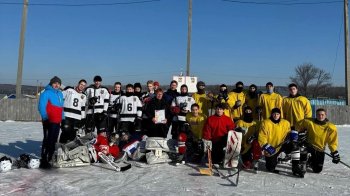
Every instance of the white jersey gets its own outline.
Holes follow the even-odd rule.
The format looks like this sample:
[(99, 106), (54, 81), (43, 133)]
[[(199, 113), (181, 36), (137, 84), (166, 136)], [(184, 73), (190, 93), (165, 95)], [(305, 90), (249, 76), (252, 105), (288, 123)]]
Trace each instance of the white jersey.
[[(109, 106), (111, 110), (113, 106), (114, 108), (117, 103), (118, 105), (118, 102), (122, 94), (122, 93), (123, 92), (117, 93), (114, 91), (112, 91), (110, 95)], [(111, 111), (109, 115), (112, 118), (117, 118), (118, 116), (118, 111), (116, 110), (112, 111)]]
[(195, 103), (195, 101), (191, 96), (187, 95), (183, 96), (179, 95), (180, 96), (175, 97), (172, 102), (171, 106), (174, 107), (178, 107), (180, 108), (180, 112), (177, 116), (177, 119), (175, 115), (174, 121), (175, 120), (182, 121), (186, 121), (186, 114), (188, 113), (181, 112), (184, 110), (188, 112), (192, 111), (191, 110), (191, 105)]
[[(107, 88), (105, 87), (100, 86), (99, 88), (95, 88), (95, 87), (96, 86), (92, 85), (87, 88), (85, 93), (87, 97), (86, 104), (88, 107), (87, 114), (92, 114), (93, 112), (93, 107), (94, 109), (94, 113), (102, 113), (105, 111), (106, 113), (108, 108), (110, 95)], [(97, 101), (94, 105), (94, 107), (91, 105), (89, 105), (89, 99), (93, 97), (97, 97)]]
[(84, 119), (86, 115), (85, 114), (86, 95), (84, 93), (80, 93), (71, 87), (67, 87), (62, 93), (63, 93), (64, 103), (64, 113), (65, 117), (67, 117), (79, 120)]
[(122, 95), (120, 98), (118, 103), (122, 104), (121, 105), (120, 117), (120, 121), (125, 122), (125, 121), (134, 122), (136, 117), (141, 118), (142, 114), (142, 105), (140, 99), (136, 96), (133, 95), (131, 96)]

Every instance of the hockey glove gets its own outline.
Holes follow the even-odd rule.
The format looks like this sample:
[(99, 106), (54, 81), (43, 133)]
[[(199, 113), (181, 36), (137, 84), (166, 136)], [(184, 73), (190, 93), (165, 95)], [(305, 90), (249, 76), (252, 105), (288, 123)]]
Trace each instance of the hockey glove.
[(175, 107), (171, 107), (171, 112), (175, 114), (179, 114), (180, 112), (180, 108), (176, 106)]
[(98, 98), (96, 97), (92, 97), (90, 98), (89, 99), (89, 105), (92, 105), (90, 106), (95, 105), (96, 101), (97, 103)]
[(340, 156), (337, 150), (331, 153), (333, 159), (332, 160), (333, 163), (338, 164), (340, 161)]
[(276, 150), (274, 147), (267, 143), (268, 144), (266, 144), (262, 147), (264, 151), (265, 151), (269, 154), (271, 155), (275, 154)]
[(290, 135), (290, 141), (297, 142), (298, 142), (298, 132), (295, 130), (291, 130)]
[(235, 103), (234, 108), (235, 109), (239, 108), (241, 105), (241, 100), (237, 100)]
[(303, 132), (299, 132), (298, 139), (299, 137), (299, 142), (302, 143), (306, 141), (307, 139), (307, 132), (305, 131), (301, 131)]
[(247, 133), (247, 128), (243, 127), (238, 127), (234, 130), (237, 132), (241, 132), (243, 134), (241, 135), (245, 135), (246, 131)]

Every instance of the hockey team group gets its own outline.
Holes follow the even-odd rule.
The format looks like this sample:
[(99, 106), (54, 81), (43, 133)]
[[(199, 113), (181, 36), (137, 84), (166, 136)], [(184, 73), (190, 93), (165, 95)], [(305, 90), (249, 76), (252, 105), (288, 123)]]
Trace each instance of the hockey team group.
[[(142, 93), (142, 85), (138, 83), (126, 85), (124, 91), (121, 82), (116, 82), (111, 90), (103, 86), (101, 76), (95, 76), (91, 85), (87, 87), (87, 81), (83, 79), (79, 81), (75, 87), (67, 87), (61, 90), (61, 79), (55, 75), (40, 96), (38, 106), (39, 112), (42, 118), (43, 132), (43, 139), (40, 161), (25, 154), (15, 161), (3, 156), (0, 160), (0, 171), (6, 171), (14, 167), (23, 167), (48, 169), (52, 167), (68, 167), (83, 166), (103, 162), (118, 171), (122, 171), (131, 168), (130, 160), (136, 163), (144, 164), (173, 163), (192, 163), (201, 166), (208, 162), (209, 168), (213, 165), (218, 168), (237, 168), (257, 170), (259, 162), (264, 163), (267, 171), (278, 173), (277, 165), (284, 161), (290, 163), (293, 175), (303, 178), (308, 168), (315, 173), (321, 173), (326, 155), (329, 155), (336, 164), (341, 162), (338, 150), (338, 136), (336, 126), (328, 121), (326, 110), (320, 108), (316, 110), (315, 118), (312, 118), (312, 110), (309, 100), (299, 94), (297, 85), (292, 83), (288, 87), (290, 95), (286, 97), (274, 92), (274, 86), (270, 81), (266, 85), (266, 93), (259, 92), (255, 84), (251, 84), (247, 90), (242, 82), (237, 82), (234, 90), (229, 90), (225, 84), (220, 85), (219, 93), (215, 94), (205, 91), (205, 83), (200, 81), (196, 84), (197, 92), (189, 95), (187, 85), (181, 85), (180, 92), (176, 91), (178, 83), (172, 80), (168, 90), (161, 89), (158, 82), (151, 80), (147, 81), (146, 91)], [(167, 138), (169, 128), (171, 132), (171, 138)], [(327, 145), (331, 154), (325, 152)]]

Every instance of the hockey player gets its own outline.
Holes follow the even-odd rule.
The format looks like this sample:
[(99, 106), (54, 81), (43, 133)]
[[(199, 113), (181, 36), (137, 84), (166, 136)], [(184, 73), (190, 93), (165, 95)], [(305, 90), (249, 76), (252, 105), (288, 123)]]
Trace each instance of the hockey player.
[(195, 102), (193, 98), (188, 94), (188, 88), (185, 84), (181, 86), (180, 91), (181, 91), (180, 95), (174, 98), (171, 104), (171, 110), (174, 115), (175, 115), (173, 119), (172, 126), (171, 134), (173, 139), (177, 139), (181, 130), (183, 130), (183, 126), (186, 122), (186, 114), (190, 111), (191, 107)]
[(231, 111), (230, 116), (235, 122), (240, 119), (243, 113), (243, 105), (245, 102), (245, 95), (243, 91), (243, 86), (244, 88), (243, 82), (240, 81), (235, 84), (236, 88), (231, 92), (228, 95), (228, 102), (227, 102), (229, 106)]
[(218, 95), (216, 97), (216, 102), (219, 103), (223, 103), (224, 109), (224, 114), (229, 117), (231, 116), (231, 112), (230, 112), (231, 110), (229, 109), (228, 100), (229, 99), (228, 94), (227, 86), (225, 84), (221, 84), (220, 86)]
[(263, 121), (262, 122), (259, 130), (258, 141), (264, 152), (266, 164), (265, 165), (267, 170), (271, 172), (277, 172), (276, 168), (278, 161), (278, 157), (281, 152), (285, 152), (287, 155), (293, 151), (294, 154), (299, 153), (294, 159), (292, 154), (292, 171), (294, 175), (298, 176), (303, 177), (305, 172), (300, 168), (299, 161), (300, 155), (299, 147), (293, 144), (296, 143), (290, 142), (286, 142), (290, 140), (295, 142), (295, 131), (291, 131), (290, 123), (286, 120), (281, 118), (281, 112), (279, 108), (273, 108), (271, 112), (270, 118)]
[(80, 128), (85, 125), (86, 118), (85, 112), (86, 96), (83, 92), (85, 88), (87, 82), (83, 79), (81, 79), (78, 83), (78, 85), (74, 88), (70, 87), (66, 87), (64, 91), (63, 90), (64, 106), (64, 112), (65, 118), (62, 122), (62, 130), (59, 141), (61, 143), (67, 143), (68, 141), (72, 141), (76, 138), (77, 128)]
[(109, 143), (108, 139), (107, 134), (106, 132), (102, 132), (100, 133), (99, 133), (93, 146), (94, 146), (95, 149), (97, 153), (97, 160), (99, 160), (98, 152), (101, 152), (108, 156), (109, 155), (113, 156), (114, 159), (118, 157), (119, 157), (119, 152), (120, 152), (119, 148), (116, 144), (112, 143)]
[(208, 117), (203, 129), (203, 135), (202, 135), (205, 151), (207, 148), (212, 149), (212, 162), (215, 163), (222, 164), (224, 159), (225, 153), (223, 149), (226, 147), (227, 141), (228, 131), (235, 129), (235, 125), (231, 118), (227, 117), (229, 116), (224, 115), (224, 106), (222, 103), (218, 103), (216, 107), (215, 115)]
[(271, 113), (270, 113), (273, 108), (280, 108), (278, 109), (282, 110), (282, 100), (283, 100), (282, 96), (274, 92), (274, 87), (272, 83), (270, 82), (269, 81), (266, 85), (266, 88), (267, 92), (260, 95), (258, 104), (259, 106), (259, 111), (261, 108), (262, 114), (262, 118), (264, 119), (268, 119), (271, 115)]
[(196, 103), (191, 106), (191, 112), (186, 115), (186, 121), (189, 123), (192, 137), (187, 137), (189, 138), (187, 143), (190, 145), (186, 145), (189, 149), (188, 151), (192, 153), (192, 156), (190, 153), (191, 159), (195, 162), (199, 162), (201, 159), (203, 155), (203, 149), (200, 149), (201, 146), (203, 129), (205, 123), (207, 119), (207, 116), (202, 113), (199, 112), (200, 106)]
[(114, 90), (112, 91), (110, 95), (109, 108), (108, 107), (109, 114), (108, 133), (112, 133), (117, 132), (119, 120), (120, 104), (118, 104), (118, 101), (123, 94), (124, 94), (122, 90), (121, 91), (122, 85), (120, 82), (115, 82), (114, 86)]
[(118, 105), (119, 103), (121, 107), (120, 116), (120, 128), (119, 132), (120, 136), (124, 131), (124, 134), (134, 134), (136, 130), (140, 131), (142, 111), (142, 105), (140, 99), (136, 96), (135, 96), (133, 90), (134, 92), (133, 85), (131, 84), (127, 84), (126, 87), (126, 91), (125, 95), (122, 95), (118, 101)]
[(142, 92), (142, 88), (141, 84), (137, 82), (138, 83), (134, 83), (134, 95), (137, 96), (140, 100), (142, 103), (142, 97), (143, 93)]
[(179, 96), (179, 93), (177, 91), (178, 82), (176, 80), (172, 80), (170, 84), (170, 88), (164, 93), (164, 97), (168, 104), (171, 105), (172, 102), (175, 97)]
[(152, 123), (150, 118), (147, 114), (148, 107), (151, 101), (155, 96), (155, 94), (153, 82), (152, 80), (148, 80), (146, 86), (147, 84), (147, 92), (144, 92), (142, 95), (142, 100), (143, 104), (142, 111), (142, 129), (143, 133), (147, 134), (147, 131), (149, 131)]
[(321, 108), (316, 110), (316, 119), (305, 119), (298, 122), (296, 128), (300, 132), (306, 130), (307, 152), (311, 154), (308, 161), (310, 166), (315, 173), (319, 173), (322, 171), (324, 162), (325, 152), (324, 153), (327, 144), (331, 152), (332, 158), (332, 162), (336, 164), (340, 163), (340, 156), (338, 150), (338, 135), (336, 126), (327, 119), (327, 115), (325, 109)]
[(94, 84), (89, 86), (86, 90), (85, 93), (87, 97), (87, 101), (86, 105), (88, 106), (87, 115), (87, 123), (86, 127), (87, 127), (86, 131), (87, 133), (94, 132), (96, 126), (97, 130), (97, 134), (98, 133), (105, 131), (107, 127), (107, 113), (109, 102), (110, 95), (108, 90), (106, 87), (102, 86), (101, 85), (102, 80), (101, 76), (96, 75), (94, 78)]
[(43, 131), (43, 136), (44, 134), (42, 145), (40, 165), (41, 168), (50, 168), (51, 166), (50, 162), (54, 153), (55, 149), (55, 145), (58, 138), (60, 128), (60, 124), (63, 118), (64, 120), (63, 106), (64, 102), (62, 93), (59, 89), (61, 85), (61, 79), (56, 76), (51, 79), (49, 84), (45, 88), (44, 92), (40, 96), (38, 105), (38, 109), (42, 119)]
[[(160, 87), (155, 91), (156, 97), (152, 99), (148, 105), (146, 112), (146, 114), (149, 118), (150, 123), (150, 127), (147, 133), (148, 138), (149, 137), (161, 137), (166, 138), (168, 133), (167, 118), (169, 118), (170, 113), (169, 108), (169, 107), (166, 102), (163, 98), (163, 91)], [(155, 113), (163, 112), (164, 116), (159, 116)], [(160, 118), (164, 118), (165, 119), (160, 119)]]
[(302, 96), (298, 93), (298, 89), (296, 84), (292, 83), (288, 87), (290, 95), (287, 97), (283, 98), (282, 106), (284, 118), (290, 122), (291, 126), (295, 126), (296, 123), (301, 120), (312, 117), (312, 110), (310, 102), (306, 97)]
[(253, 116), (254, 120), (261, 120), (261, 110), (259, 110), (258, 106), (259, 96), (260, 96), (258, 92), (257, 86), (255, 84), (251, 84), (249, 87), (249, 89), (245, 96), (245, 104), (250, 107), (253, 111)]
[(242, 132), (243, 136), (242, 141), (241, 155), (244, 165), (245, 168), (250, 169), (253, 165), (257, 164), (261, 156), (261, 148), (257, 141), (259, 128), (259, 124), (253, 117), (253, 110), (249, 106), (245, 106), (243, 110), (243, 119), (237, 121), (236, 124), (237, 128), (235, 130), (238, 132)]
[(197, 92), (192, 95), (193, 98), (196, 104), (197, 103), (199, 106), (199, 112), (205, 114), (203, 115), (208, 116), (209, 113), (210, 101), (207, 96), (205, 90), (205, 83), (203, 81), (199, 81), (196, 86), (197, 90)]

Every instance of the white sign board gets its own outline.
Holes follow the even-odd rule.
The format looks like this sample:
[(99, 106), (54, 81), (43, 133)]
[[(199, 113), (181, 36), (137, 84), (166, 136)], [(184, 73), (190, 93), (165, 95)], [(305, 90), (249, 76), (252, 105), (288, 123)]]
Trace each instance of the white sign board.
[(183, 76), (173, 76), (173, 80), (177, 81), (178, 83), (177, 91), (180, 92), (180, 89), (181, 85), (186, 84), (188, 87), (188, 91), (189, 93), (193, 93), (197, 92), (196, 83), (197, 85), (197, 77)]

